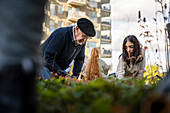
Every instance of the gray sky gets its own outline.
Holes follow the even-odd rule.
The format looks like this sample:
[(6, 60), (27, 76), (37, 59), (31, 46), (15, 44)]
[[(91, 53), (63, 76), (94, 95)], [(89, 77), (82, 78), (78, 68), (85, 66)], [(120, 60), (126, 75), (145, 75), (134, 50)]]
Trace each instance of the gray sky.
[[(156, 40), (156, 35), (155, 35), (156, 27), (155, 20), (154, 22), (153, 18), (156, 18), (155, 11), (156, 13), (156, 9), (160, 9), (161, 4), (157, 4), (156, 5), (155, 0), (111, 0), (111, 10), (112, 28), (112, 38), (113, 48), (112, 46), (113, 51), (116, 51), (121, 50), (123, 40), (127, 35), (132, 34), (137, 36), (138, 37), (142, 32), (142, 28), (138, 26), (140, 26), (141, 25), (137, 22), (138, 20), (138, 13), (139, 9), (141, 12), (141, 16), (146, 18), (146, 23), (148, 26), (148, 30), (151, 31), (151, 35), (153, 35), (154, 36), (152, 43), (154, 46), (156, 43), (154, 40)], [(159, 28), (162, 29), (163, 23), (162, 21), (163, 17), (160, 13), (157, 17), (159, 18)], [(145, 40), (143, 37), (139, 37), (141, 38), (138, 38), (143, 45), (144, 45)], [(166, 3), (169, 3), (169, 0), (166, 0)], [(162, 44), (163, 42), (162, 43), (160, 39), (159, 43)], [(160, 38), (162, 34), (159, 34)], [(141, 24), (143, 24), (142, 22)]]
[[(136, 36), (142, 44), (144, 46), (148, 46), (150, 51), (151, 49), (151, 45), (150, 47), (149, 43), (145, 43), (145, 42), (147, 39), (142, 36), (140, 38), (139, 36), (142, 32), (147, 30), (151, 32), (151, 35), (155, 36), (152, 39), (151, 37), (152, 43), (151, 43), (154, 50), (159, 47), (157, 46), (158, 44), (161, 51), (165, 50), (163, 49), (165, 48), (164, 43), (164, 31), (161, 34), (160, 30), (164, 30), (163, 28), (164, 26), (163, 19), (163, 15), (159, 14), (157, 15), (158, 23), (158, 28), (160, 29), (158, 35), (156, 35), (155, 30), (156, 32), (156, 26), (155, 22), (153, 18), (156, 18), (155, 12), (157, 11), (155, 10), (159, 10), (161, 5), (155, 3), (155, 0), (111, 0), (111, 10), (112, 28), (112, 32), (111, 30), (112, 38), (112, 56), (113, 72), (115, 72), (118, 64), (118, 58), (121, 53), (122, 45), (124, 38), (128, 35), (136, 35)], [(145, 24), (148, 25), (148, 28), (144, 30), (139, 26), (144, 24), (145, 23), (138, 23), (138, 13), (139, 9), (141, 12), (141, 16), (146, 18), (146, 22)], [(165, 56), (161, 56), (161, 60), (164, 67), (165, 65), (165, 61), (162, 60), (165, 59)], [(154, 59), (153, 63), (155, 62), (154, 55), (151, 55), (153, 61)], [(158, 37), (159, 42), (156, 41), (156, 36), (159, 36)], [(166, 3), (169, 3), (170, 0), (166, 0)], [(161, 55), (165, 55), (164, 54), (162, 51)], [(147, 57), (149, 55), (146, 55), (146, 59)], [(168, 14), (168, 11), (165, 13)], [(153, 51), (152, 54), (155, 54)], [(168, 8), (169, 10), (169, 5)], [(164, 15), (167, 16), (169, 15)]]

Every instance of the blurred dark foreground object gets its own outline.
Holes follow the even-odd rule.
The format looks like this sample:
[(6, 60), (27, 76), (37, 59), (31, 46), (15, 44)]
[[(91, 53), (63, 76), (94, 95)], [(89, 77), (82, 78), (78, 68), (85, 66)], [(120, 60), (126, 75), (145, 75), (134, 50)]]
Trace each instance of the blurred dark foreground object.
[(161, 82), (157, 90), (153, 93), (147, 96), (144, 100), (141, 106), (141, 113), (170, 113), (170, 71), (169, 71), (166, 76)]
[(35, 85), (35, 78), (37, 74), (40, 63), (39, 50), (40, 41), (42, 36), (42, 24), (44, 13), (44, 6), (47, 0), (0, 0), (0, 15), (1, 13), (0, 22), (0, 113), (35, 113), (37, 106), (36, 102)]
[[(0, 113), (34, 113), (36, 112), (37, 102), (36, 104), (35, 86), (35, 82), (36, 68), (34, 67), (29, 73), (24, 71), (22, 65), (13, 65), (15, 66), (11, 66), (5, 67), (3, 71), (1, 72), (0, 73), (1, 74), (0, 77)], [(10, 68), (10, 72), (9, 70)]]

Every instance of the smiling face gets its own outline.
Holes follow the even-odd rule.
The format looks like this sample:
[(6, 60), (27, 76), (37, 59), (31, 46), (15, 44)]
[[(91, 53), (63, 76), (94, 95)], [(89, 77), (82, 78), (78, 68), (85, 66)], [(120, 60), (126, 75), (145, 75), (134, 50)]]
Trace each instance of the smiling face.
[(83, 33), (78, 27), (77, 25), (74, 30), (75, 36), (75, 41), (80, 45), (87, 41), (88, 37), (89, 39), (90, 37)]
[(133, 55), (134, 45), (132, 42), (128, 41), (127, 41), (125, 45), (125, 47), (129, 57)]

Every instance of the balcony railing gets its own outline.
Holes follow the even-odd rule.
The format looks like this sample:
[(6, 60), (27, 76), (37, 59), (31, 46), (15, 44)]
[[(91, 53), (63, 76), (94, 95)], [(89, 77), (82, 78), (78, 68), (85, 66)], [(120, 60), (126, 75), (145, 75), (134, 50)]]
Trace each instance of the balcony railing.
[(101, 36), (101, 39), (104, 39), (111, 40), (111, 37), (106, 35), (105, 36)]
[(101, 54), (106, 55), (112, 55), (112, 54), (111, 50), (107, 50), (106, 49), (102, 50)]
[(101, 0), (101, 4), (110, 3), (110, 0)]
[(68, 15), (67, 19), (73, 21), (77, 21), (78, 19), (86, 16), (86, 13), (81, 11), (77, 11), (70, 10), (68, 11)]
[(111, 11), (111, 8), (109, 7), (104, 6), (103, 5), (102, 10), (108, 11)]
[(102, 23), (101, 29), (102, 31), (107, 30), (111, 30), (111, 25), (103, 24)]
[(110, 25), (111, 25), (111, 21), (110, 17), (102, 17), (101, 20), (101, 24)]
[(101, 21), (102, 24), (111, 25), (111, 22), (105, 21)]
[(73, 5), (82, 6), (86, 4), (86, 0), (68, 0), (67, 4), (68, 3)]

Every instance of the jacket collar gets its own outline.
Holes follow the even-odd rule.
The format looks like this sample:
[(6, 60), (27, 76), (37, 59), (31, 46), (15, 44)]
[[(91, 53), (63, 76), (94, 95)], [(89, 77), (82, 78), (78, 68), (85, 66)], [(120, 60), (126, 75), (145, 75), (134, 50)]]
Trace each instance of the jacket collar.
[(76, 26), (77, 25), (73, 25), (72, 27), (71, 25), (70, 32), (70, 33), (73, 45), (76, 46), (82, 46), (78, 44), (75, 39), (74, 30)]
[(72, 27), (69, 27), (69, 31), (72, 42), (73, 45), (76, 46), (75, 41), (74, 30), (74, 26), (70, 26)]

